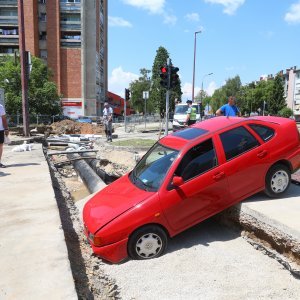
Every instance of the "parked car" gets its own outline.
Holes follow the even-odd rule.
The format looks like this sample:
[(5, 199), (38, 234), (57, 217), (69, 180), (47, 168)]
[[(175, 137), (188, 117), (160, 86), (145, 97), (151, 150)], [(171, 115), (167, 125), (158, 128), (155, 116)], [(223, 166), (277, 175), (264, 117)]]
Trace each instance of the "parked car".
[(88, 117), (84, 116), (80, 116), (76, 121), (82, 123), (88, 123), (92, 124), (92, 120)]
[(158, 257), (166, 250), (168, 240), (183, 231), (256, 193), (263, 191), (270, 197), (281, 197), (288, 189), (291, 179), (291, 174), (300, 168), (300, 138), (295, 121), (286, 118), (274, 117), (255, 117), (246, 119), (235, 117), (217, 117), (196, 124), (183, 130), (173, 133), (161, 139), (146, 153), (133, 170), (99, 192), (86, 203), (83, 212), (85, 232), (95, 254), (110, 262), (117, 263), (128, 257), (135, 259), (147, 259)]
[[(171, 118), (169, 118), (173, 120), (172, 122), (173, 130), (174, 131), (180, 130), (184, 128), (184, 123), (187, 117), (188, 104), (184, 103), (180, 103), (175, 106), (175, 111), (173, 117)], [(200, 119), (200, 104), (198, 103), (193, 103), (193, 108), (197, 109), (196, 110), (196, 120), (199, 121)]]

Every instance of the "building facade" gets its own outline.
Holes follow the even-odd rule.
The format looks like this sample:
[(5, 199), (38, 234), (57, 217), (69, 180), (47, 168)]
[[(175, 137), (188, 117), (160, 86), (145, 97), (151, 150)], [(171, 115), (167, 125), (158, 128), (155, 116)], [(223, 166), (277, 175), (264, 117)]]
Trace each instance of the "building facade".
[[(81, 115), (90, 116), (101, 115), (107, 91), (107, 0), (24, 0), (25, 36), (26, 50), (35, 56), (42, 58), (52, 71), (54, 81), (57, 85), (58, 91), (62, 96), (62, 103), (64, 114), (74, 118)], [(19, 33), (18, 0), (0, 0), (0, 55), (12, 55), (19, 49)]]
[(293, 111), (294, 116), (297, 121), (300, 121), (300, 69), (298, 69), (295, 65), (294, 67), (287, 69), (285, 75), (284, 73), (285, 83), (285, 95), (287, 103), (287, 106), (291, 108)]

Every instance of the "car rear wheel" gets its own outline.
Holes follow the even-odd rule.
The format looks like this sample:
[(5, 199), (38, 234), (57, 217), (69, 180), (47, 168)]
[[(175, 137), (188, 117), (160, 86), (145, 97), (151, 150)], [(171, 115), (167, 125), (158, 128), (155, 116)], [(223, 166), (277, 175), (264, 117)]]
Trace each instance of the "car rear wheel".
[(267, 174), (265, 185), (266, 183), (265, 192), (269, 197), (279, 197), (284, 193), (286, 192), (290, 184), (291, 180), (291, 173), (289, 169), (289, 168), (284, 165), (280, 164), (271, 167)]
[(151, 225), (152, 226), (147, 226), (139, 229), (135, 231), (132, 235), (129, 240), (128, 247), (128, 252), (130, 257), (134, 259), (142, 260), (154, 258), (160, 256), (165, 250), (167, 246), (167, 242), (168, 240), (167, 235), (163, 229), (157, 226)]

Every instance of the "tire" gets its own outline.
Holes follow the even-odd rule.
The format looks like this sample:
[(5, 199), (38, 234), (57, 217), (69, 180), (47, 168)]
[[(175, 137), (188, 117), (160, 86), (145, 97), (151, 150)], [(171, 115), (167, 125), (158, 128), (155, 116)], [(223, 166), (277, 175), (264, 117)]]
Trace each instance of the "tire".
[(265, 183), (265, 192), (269, 197), (276, 198), (281, 197), (287, 190), (290, 184), (291, 180), (291, 173), (289, 169), (289, 168), (284, 165), (280, 164), (279, 164), (272, 166), (269, 170), (266, 176)]
[(128, 243), (128, 252), (129, 256), (133, 259), (142, 260), (150, 259), (158, 257), (163, 254), (167, 246), (168, 238), (166, 233), (163, 229), (158, 226), (153, 225), (149, 225), (136, 230), (131, 236)]

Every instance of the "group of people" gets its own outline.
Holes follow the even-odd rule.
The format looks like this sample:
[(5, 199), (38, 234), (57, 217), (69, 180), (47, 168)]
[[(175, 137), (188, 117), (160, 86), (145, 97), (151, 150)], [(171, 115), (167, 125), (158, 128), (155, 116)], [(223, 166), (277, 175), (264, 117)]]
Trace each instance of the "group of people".
[[(228, 103), (222, 106), (216, 111), (216, 115), (219, 116), (228, 116), (226, 117), (235, 116), (241, 116), (241, 112), (240, 111), (236, 105), (234, 96), (230, 96), (228, 99)], [(186, 121), (185, 119), (184, 126), (189, 126), (195, 123), (196, 123), (196, 112), (197, 114), (196, 108), (194, 108), (192, 104), (192, 100), (187, 100), (188, 107)]]

